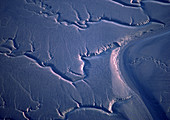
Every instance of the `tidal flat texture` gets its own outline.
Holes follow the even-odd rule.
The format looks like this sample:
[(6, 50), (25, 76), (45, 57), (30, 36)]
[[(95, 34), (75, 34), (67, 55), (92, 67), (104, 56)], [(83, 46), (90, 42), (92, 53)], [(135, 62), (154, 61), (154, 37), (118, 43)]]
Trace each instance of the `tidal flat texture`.
[(170, 0), (0, 0), (0, 120), (170, 120)]

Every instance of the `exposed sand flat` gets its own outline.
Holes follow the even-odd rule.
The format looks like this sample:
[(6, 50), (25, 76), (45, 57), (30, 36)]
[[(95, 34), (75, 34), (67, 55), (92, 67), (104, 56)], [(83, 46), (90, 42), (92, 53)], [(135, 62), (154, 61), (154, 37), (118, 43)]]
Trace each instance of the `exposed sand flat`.
[(170, 2), (167, 0), (5, 0), (0, 0), (0, 96), (0, 119), (5, 120), (101, 120), (166, 120), (170, 119), (170, 87), (170, 46), (170, 26)]

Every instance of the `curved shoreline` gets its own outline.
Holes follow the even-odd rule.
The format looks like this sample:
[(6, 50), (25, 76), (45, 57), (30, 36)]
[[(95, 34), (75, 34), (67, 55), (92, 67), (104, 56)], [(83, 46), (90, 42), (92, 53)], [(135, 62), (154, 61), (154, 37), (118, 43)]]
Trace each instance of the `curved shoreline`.
[[(165, 29), (162, 31), (158, 30), (160, 31), (156, 31), (150, 35), (149, 33), (146, 35), (141, 36), (141, 38), (134, 39), (124, 46), (120, 48), (119, 54), (117, 58), (119, 60), (118, 64), (118, 68), (124, 80), (127, 80), (124, 78), (129, 78), (129, 77), (126, 72), (124, 67), (125, 67), (124, 64), (125, 60), (124, 62), (125, 53), (128, 52), (127, 50), (138, 42), (144, 42), (148, 40), (148, 39), (152, 39), (157, 37), (161, 37), (162, 36), (170, 33), (170, 31), (168, 31), (168, 27), (167, 29)], [(126, 83), (128, 82), (126, 81), (125, 81)], [(130, 88), (132, 89), (131, 86)]]
[[(127, 63), (127, 61), (130, 62), (126, 59), (128, 58), (127, 55), (129, 54), (130, 50), (130, 48), (136, 45), (136, 44), (142, 46), (142, 44), (144, 44), (148, 42), (153, 41), (157, 38), (161, 37), (165, 35), (170, 34), (170, 31), (168, 31), (168, 28), (157, 31), (155, 31), (151, 34), (148, 34), (140, 37), (139, 39), (134, 39), (136, 40), (131, 41), (127, 44), (121, 49), (120, 50), (118, 58), (119, 62), (118, 66), (119, 68), (119, 70), (126, 84), (138, 95), (146, 106), (151, 115), (153, 119), (157, 120), (158, 119), (168, 119), (165, 114), (165, 113), (162, 108), (158, 105), (155, 106), (154, 104), (154, 103), (158, 101), (155, 100), (151, 102), (150, 101), (151, 100), (147, 98), (150, 98), (149, 93), (146, 93), (136, 81), (135, 75), (131, 72), (130, 73), (130, 68), (128, 68)], [(160, 109), (156, 111), (155, 112), (154, 108)], [(161, 114), (163, 115), (160, 115)]]

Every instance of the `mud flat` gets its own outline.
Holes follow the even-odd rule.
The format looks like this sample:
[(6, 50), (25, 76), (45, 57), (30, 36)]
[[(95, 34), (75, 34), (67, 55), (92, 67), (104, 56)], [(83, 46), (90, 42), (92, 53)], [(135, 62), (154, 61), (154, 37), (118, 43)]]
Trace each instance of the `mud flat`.
[(169, 102), (170, 91), (169, 84), (169, 61), (170, 57), (169, 52), (170, 44), (169, 39), (170, 13), (170, 2), (167, 0), (0, 0), (0, 120), (96, 120), (166, 120), (170, 118), (169, 113), (170, 109)]

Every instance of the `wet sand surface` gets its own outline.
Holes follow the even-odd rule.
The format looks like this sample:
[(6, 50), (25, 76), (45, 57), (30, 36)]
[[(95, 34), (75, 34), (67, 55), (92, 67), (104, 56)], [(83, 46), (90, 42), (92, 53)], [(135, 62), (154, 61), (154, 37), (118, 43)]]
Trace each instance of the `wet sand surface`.
[(170, 2), (167, 0), (93, 0), (95, 1), (86, 0), (0, 0), (0, 96), (0, 119), (5, 120), (166, 120), (170, 119), (170, 24)]

